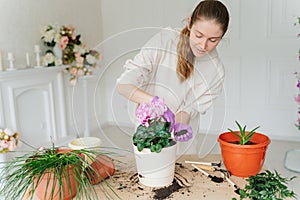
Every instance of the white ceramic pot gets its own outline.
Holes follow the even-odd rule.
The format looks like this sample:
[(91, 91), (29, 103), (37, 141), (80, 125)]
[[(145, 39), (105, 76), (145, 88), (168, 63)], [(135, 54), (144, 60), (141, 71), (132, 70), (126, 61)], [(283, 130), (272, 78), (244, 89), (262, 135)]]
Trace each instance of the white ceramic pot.
[(177, 145), (175, 141), (173, 141), (170, 147), (165, 148), (164, 147), (160, 153), (151, 152), (150, 149), (144, 149), (140, 152), (138, 151), (136, 146), (133, 145), (134, 150), (137, 169), (138, 173), (138, 177), (141, 184), (151, 187), (163, 187), (169, 185), (173, 182), (175, 169), (176, 154), (177, 150)]
[(87, 148), (95, 148), (100, 147), (100, 146), (102, 142), (100, 138), (94, 137), (81, 137), (83, 138), (78, 138), (71, 141), (70, 141), (68, 145), (71, 149), (76, 150)]
[[(95, 150), (100, 147), (102, 142), (100, 138), (94, 137), (81, 137), (83, 138), (78, 138), (71, 141), (70, 141), (68, 145), (71, 149), (76, 150), (84, 149), (85, 148), (89, 148)], [(86, 158), (88, 163), (93, 163), (95, 158), (93, 160), (92, 157), (93, 156)]]

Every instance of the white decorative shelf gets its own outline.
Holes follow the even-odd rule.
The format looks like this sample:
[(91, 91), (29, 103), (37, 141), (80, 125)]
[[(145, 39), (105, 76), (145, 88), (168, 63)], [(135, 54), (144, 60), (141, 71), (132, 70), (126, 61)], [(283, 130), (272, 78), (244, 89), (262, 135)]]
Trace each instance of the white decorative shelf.
[(67, 136), (65, 100), (65, 96), (63, 76), (63, 70), (65, 66), (56, 67), (34, 68), (0, 72), (0, 127), (10, 127), (19, 131), (22, 139), (33, 145), (40, 145), (38, 144), (33, 144), (30, 142), (34, 141), (34, 143), (45, 142), (53, 140), (58, 140)]

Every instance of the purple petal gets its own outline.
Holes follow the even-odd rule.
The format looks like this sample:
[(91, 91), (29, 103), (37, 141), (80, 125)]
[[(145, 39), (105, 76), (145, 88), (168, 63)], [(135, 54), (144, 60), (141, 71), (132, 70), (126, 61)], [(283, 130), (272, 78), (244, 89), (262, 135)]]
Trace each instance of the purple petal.
[(155, 103), (159, 98), (158, 96), (154, 96), (151, 102), (151, 103)]

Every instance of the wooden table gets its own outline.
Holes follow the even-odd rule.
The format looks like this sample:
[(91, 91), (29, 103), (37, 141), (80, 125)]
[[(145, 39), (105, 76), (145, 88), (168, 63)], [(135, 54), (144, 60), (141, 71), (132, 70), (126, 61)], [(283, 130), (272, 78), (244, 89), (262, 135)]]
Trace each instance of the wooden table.
[[(234, 187), (226, 181), (219, 183), (214, 182), (209, 178), (193, 168), (190, 164), (185, 163), (185, 160), (195, 161), (216, 162), (220, 162), (222, 156), (218, 155), (209, 155), (204, 158), (200, 159), (195, 155), (183, 155), (178, 158), (176, 162), (175, 176), (178, 181), (173, 182), (173, 184), (164, 188), (153, 188), (144, 186), (139, 183), (136, 171), (135, 162), (133, 157), (127, 157), (122, 159), (123, 163), (116, 162), (117, 170), (114, 176), (102, 183), (95, 186), (99, 199), (103, 199), (108, 198), (104, 195), (110, 195), (110, 199), (117, 199), (117, 195), (122, 199), (142, 199), (140, 200), (148, 199), (193, 199), (214, 200), (218, 199), (227, 200), (231, 200), (233, 197), (240, 198), (234, 191)], [(231, 176), (230, 179), (237, 185), (243, 188), (245, 184), (245, 180), (242, 178)], [(213, 176), (222, 177), (221, 172), (212, 172), (206, 171)], [(116, 195), (112, 193), (106, 183), (110, 184), (114, 189)], [(224, 166), (220, 167), (224, 169)]]

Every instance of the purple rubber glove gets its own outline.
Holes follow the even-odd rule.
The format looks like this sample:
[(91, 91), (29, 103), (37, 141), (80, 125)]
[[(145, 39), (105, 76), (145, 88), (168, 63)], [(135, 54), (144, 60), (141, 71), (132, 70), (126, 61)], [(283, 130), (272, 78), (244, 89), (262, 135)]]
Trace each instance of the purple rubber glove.
[[(164, 113), (163, 118), (168, 122), (170, 122), (170, 127), (169, 131), (172, 132), (174, 130), (175, 120), (175, 116), (173, 112), (168, 108), (166, 104), (165, 103), (166, 108), (167, 108), (165, 112)], [(160, 99), (159, 98), (158, 96), (154, 96), (154, 97), (151, 102), (152, 103), (154, 103), (158, 101), (164, 101)]]
[(174, 129), (175, 123), (175, 116), (173, 112), (167, 107), (167, 109), (164, 114), (163, 116), (167, 122), (170, 122), (170, 126), (169, 130), (171, 133)]
[(176, 123), (174, 127), (174, 137), (176, 141), (185, 142), (191, 139), (193, 135), (192, 128), (188, 125), (181, 123)]
[(151, 102), (152, 103), (154, 103), (159, 100), (159, 97), (158, 96), (154, 96)]

